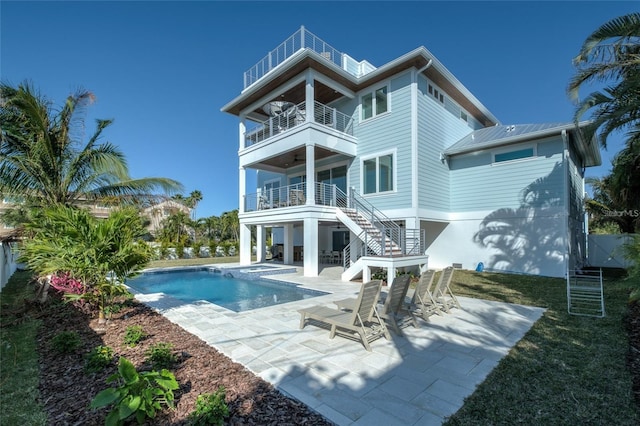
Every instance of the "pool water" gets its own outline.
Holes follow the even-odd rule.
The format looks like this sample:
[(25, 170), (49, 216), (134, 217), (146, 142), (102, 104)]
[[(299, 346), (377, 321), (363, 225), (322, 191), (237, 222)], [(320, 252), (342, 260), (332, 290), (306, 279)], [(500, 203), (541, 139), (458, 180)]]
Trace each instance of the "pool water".
[(290, 284), (263, 279), (246, 279), (229, 276), (233, 271), (203, 269), (187, 270), (148, 272), (127, 281), (128, 286), (141, 293), (161, 293), (185, 302), (207, 301), (234, 311), (239, 312), (320, 296), (328, 293), (300, 288), (294, 284)]

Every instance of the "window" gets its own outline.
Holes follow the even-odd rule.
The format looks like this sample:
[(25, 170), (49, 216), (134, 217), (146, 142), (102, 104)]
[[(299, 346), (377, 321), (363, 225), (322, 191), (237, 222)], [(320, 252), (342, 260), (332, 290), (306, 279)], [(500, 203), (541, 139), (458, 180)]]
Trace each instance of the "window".
[(363, 193), (368, 194), (392, 191), (393, 189), (393, 154), (388, 154), (378, 157), (364, 160), (362, 168), (363, 172)]
[(361, 105), (362, 103), (362, 119), (365, 120), (374, 117), (383, 113), (387, 112), (388, 108), (387, 95), (387, 86), (375, 90), (375, 91), (362, 96)]
[(428, 86), (428, 93), (441, 103), (444, 103), (444, 95), (439, 90), (435, 88), (430, 84)]
[(532, 157), (535, 155), (534, 148), (532, 147), (522, 149), (503, 152), (498, 153), (494, 154), (494, 163), (504, 162)]

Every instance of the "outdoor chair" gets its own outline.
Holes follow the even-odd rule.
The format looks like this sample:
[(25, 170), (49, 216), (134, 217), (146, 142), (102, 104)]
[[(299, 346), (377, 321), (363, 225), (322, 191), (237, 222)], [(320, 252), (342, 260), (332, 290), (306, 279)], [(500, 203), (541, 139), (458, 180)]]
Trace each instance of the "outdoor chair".
[(291, 206), (303, 205), (306, 203), (306, 199), (303, 191), (301, 190), (290, 190), (289, 193), (289, 202)]
[(451, 308), (455, 308), (462, 309), (456, 297), (450, 289), (450, 284), (452, 280), (454, 269), (453, 267), (447, 267), (442, 272), (434, 291), (434, 296), (436, 301), (441, 309), (448, 313)]
[(422, 317), (425, 321), (429, 321), (429, 317), (434, 314), (442, 315), (442, 312), (439, 305), (436, 300), (433, 286), (436, 270), (427, 270), (421, 274), (411, 302), (411, 310)]
[(380, 318), (376, 310), (376, 306), (382, 283), (380, 279), (362, 284), (358, 297), (354, 305), (354, 309), (350, 312), (318, 305), (297, 311), (301, 314), (300, 329), (305, 327), (307, 320), (315, 320), (330, 326), (330, 339), (334, 338), (337, 333), (345, 337), (358, 338), (363, 344), (367, 351), (371, 351), (370, 342), (383, 335), (386, 339), (390, 340), (390, 335), (384, 323)]
[[(379, 314), (380, 317), (388, 323), (397, 335), (403, 336), (400, 325), (410, 324), (417, 328), (419, 327), (414, 315), (408, 308), (405, 300), (410, 283), (410, 275), (404, 274), (396, 277), (393, 281), (388, 294), (384, 302), (383, 307)], [(353, 310), (356, 300), (355, 298), (338, 300), (334, 302), (339, 308), (346, 310)]]

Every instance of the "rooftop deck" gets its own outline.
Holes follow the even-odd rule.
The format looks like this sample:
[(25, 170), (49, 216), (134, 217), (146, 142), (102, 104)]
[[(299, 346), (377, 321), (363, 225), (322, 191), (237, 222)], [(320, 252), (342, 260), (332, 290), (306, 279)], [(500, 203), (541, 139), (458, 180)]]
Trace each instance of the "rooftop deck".
[(254, 66), (244, 73), (244, 89), (246, 89), (297, 52), (302, 49), (309, 49), (316, 52), (328, 61), (331, 62), (355, 76), (358, 77), (374, 70), (376, 68), (366, 61), (359, 62), (355, 60), (348, 55), (337, 50), (307, 30), (302, 26), (299, 30), (270, 52)]

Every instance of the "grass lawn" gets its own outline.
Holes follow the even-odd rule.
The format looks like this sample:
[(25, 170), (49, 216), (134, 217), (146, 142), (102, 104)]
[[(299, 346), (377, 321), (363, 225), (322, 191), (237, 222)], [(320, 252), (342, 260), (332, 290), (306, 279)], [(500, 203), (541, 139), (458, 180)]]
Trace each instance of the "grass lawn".
[(41, 321), (24, 314), (25, 299), (33, 299), (33, 287), (27, 285), (31, 277), (29, 272), (16, 272), (11, 278), (0, 294), (0, 390), (0, 425), (43, 425), (47, 424), (47, 418), (38, 402), (38, 394), (39, 370), (36, 337)]
[[(627, 306), (629, 282), (619, 279), (608, 280), (605, 285), (607, 318), (574, 317), (567, 313), (565, 280), (540, 277), (455, 271), (452, 288), (457, 295), (544, 307), (548, 310), (544, 315), (467, 400), (462, 408), (448, 420), (447, 425), (525, 424), (530, 425), (638, 425), (640, 420), (632, 395), (631, 375), (625, 364), (628, 345), (624, 322)], [(15, 311), (31, 296), (26, 285), (30, 276), (26, 273), (17, 273), (0, 295), (2, 305), (0, 383), (0, 424), (46, 425), (46, 417), (38, 405), (38, 367), (35, 343), (39, 320), (23, 316), (17, 321)], [(152, 263), (152, 267), (238, 262), (237, 256), (224, 258), (192, 259)]]
[(446, 424), (451, 425), (523, 424), (532, 425), (639, 425), (640, 421), (632, 392), (632, 378), (625, 364), (628, 347), (627, 335), (624, 324), (630, 283), (619, 278), (605, 281), (605, 318), (575, 316), (567, 314), (566, 281), (561, 279), (461, 271), (454, 275), (452, 289), (456, 294), (499, 301), (544, 307), (547, 311), (518, 344), (466, 401), (464, 405)]
[(239, 263), (239, 256), (226, 256), (222, 257), (197, 258), (189, 259), (163, 260), (152, 261), (147, 268), (177, 267), (180, 266), (188, 266), (207, 265), (211, 264), (234, 263)]

